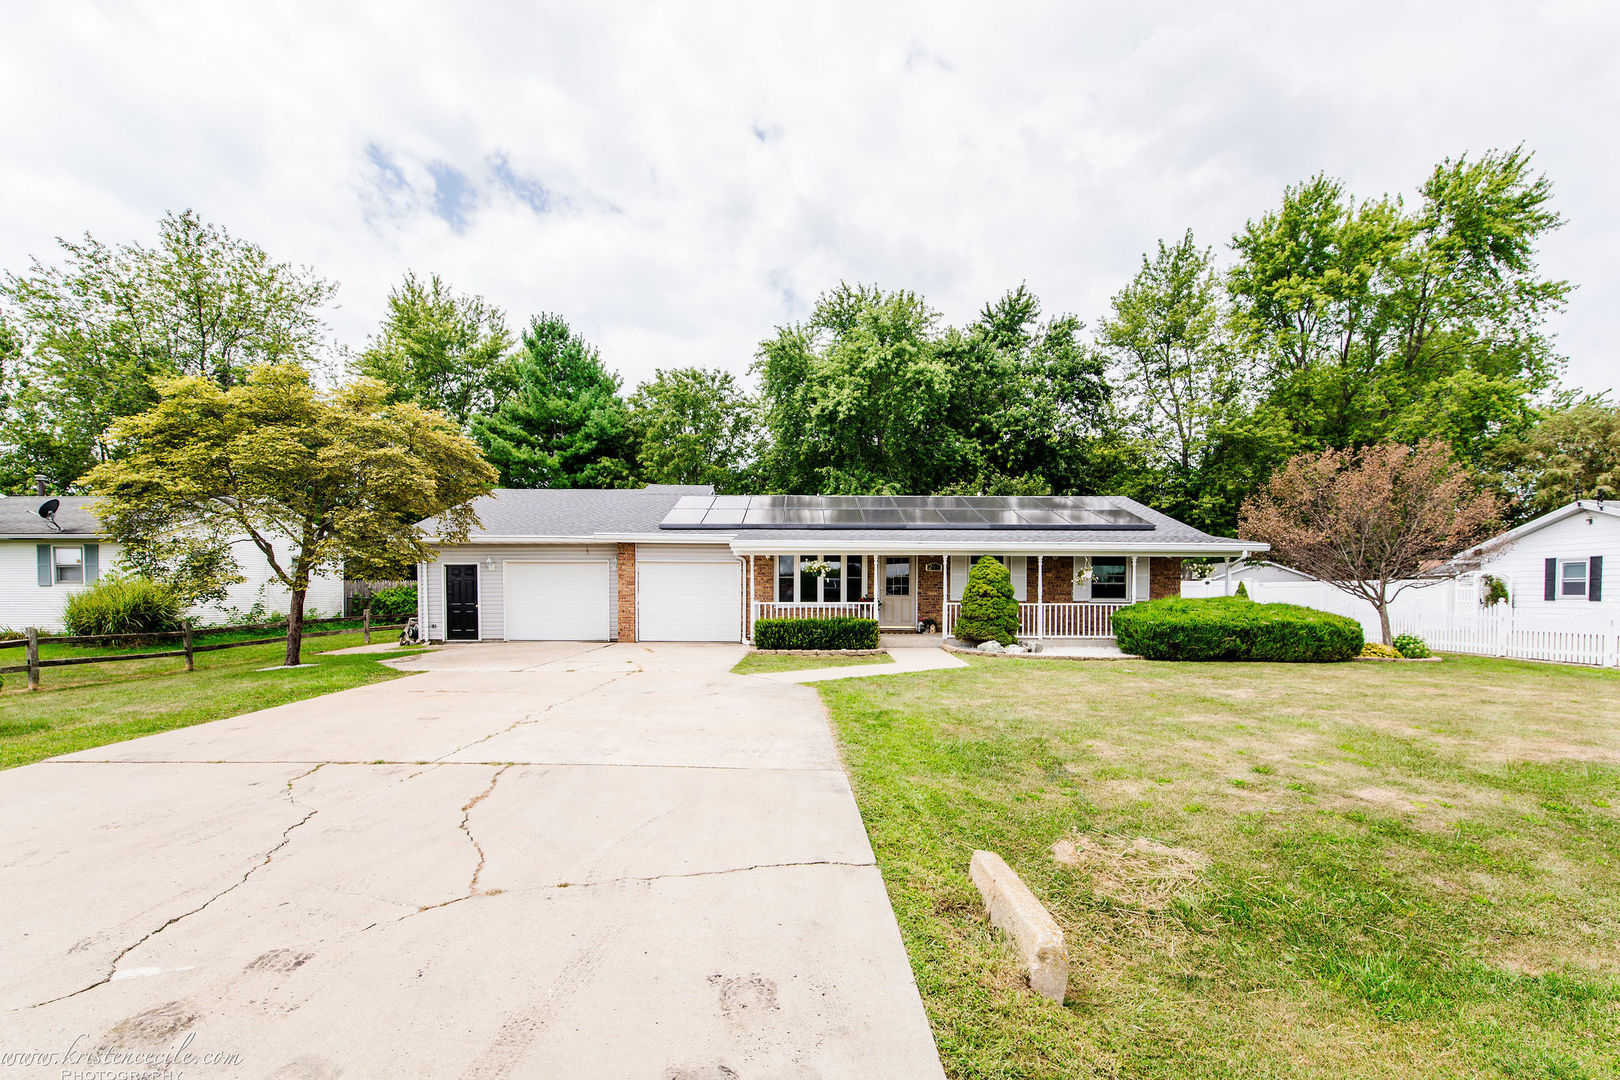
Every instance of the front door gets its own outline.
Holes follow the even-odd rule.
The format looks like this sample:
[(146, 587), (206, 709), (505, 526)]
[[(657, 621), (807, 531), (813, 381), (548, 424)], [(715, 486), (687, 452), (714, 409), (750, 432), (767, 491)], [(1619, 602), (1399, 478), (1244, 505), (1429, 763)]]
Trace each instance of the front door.
[(446, 564), (445, 569), (446, 624), (446, 640), (477, 640), (479, 636), (478, 591), (477, 564)]
[(881, 625), (894, 627), (915, 625), (917, 616), (913, 582), (913, 559), (909, 557), (885, 557), (882, 561), (882, 569), (879, 619)]

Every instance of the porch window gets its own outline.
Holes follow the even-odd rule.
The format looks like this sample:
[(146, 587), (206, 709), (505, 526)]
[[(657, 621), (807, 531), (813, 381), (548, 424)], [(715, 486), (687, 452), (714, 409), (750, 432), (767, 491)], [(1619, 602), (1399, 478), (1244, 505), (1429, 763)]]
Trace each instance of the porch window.
[(911, 561), (909, 557), (903, 558), (890, 557), (885, 562), (884, 570), (885, 574), (884, 595), (895, 596), (911, 596)]
[(1588, 563), (1585, 559), (1564, 561), (1560, 563), (1561, 580), (1560, 595), (1565, 596), (1585, 597), (1587, 593), (1587, 585)]
[(847, 598), (852, 601), (862, 600), (864, 594), (862, 589), (864, 556), (846, 556), (845, 586)]
[(1097, 600), (1125, 599), (1127, 595), (1127, 560), (1123, 558), (1093, 558), (1091, 564), (1092, 571), (1091, 598)]
[(777, 560), (777, 601), (785, 603), (793, 602), (795, 594), (795, 556), (789, 555), (778, 555)]
[(823, 556), (821, 560), (830, 567), (822, 576), (822, 602), (834, 603), (842, 600), (842, 558), (838, 556)]

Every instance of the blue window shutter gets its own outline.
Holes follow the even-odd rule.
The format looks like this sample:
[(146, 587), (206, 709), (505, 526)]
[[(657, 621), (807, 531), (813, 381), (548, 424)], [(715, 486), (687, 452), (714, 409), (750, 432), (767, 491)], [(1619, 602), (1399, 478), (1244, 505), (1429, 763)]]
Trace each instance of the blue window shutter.
[(1556, 558), (1547, 558), (1545, 561), (1544, 600), (1553, 601), (1557, 599), (1558, 579), (1558, 564)]
[(84, 583), (89, 584), (95, 582), (99, 575), (99, 544), (84, 544), (83, 551)]
[(51, 544), (37, 544), (38, 585), (42, 587), (50, 587), (53, 583), (53, 571), (54, 567)]
[(1590, 556), (1589, 563), (1588, 600), (1593, 601), (1602, 601), (1602, 578), (1603, 556)]

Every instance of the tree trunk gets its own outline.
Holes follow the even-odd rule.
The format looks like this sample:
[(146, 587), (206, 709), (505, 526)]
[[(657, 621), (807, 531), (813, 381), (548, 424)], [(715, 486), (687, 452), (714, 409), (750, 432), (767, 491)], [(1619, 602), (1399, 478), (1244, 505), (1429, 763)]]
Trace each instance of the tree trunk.
[(288, 616), (286, 648), (284, 665), (290, 667), (301, 664), (301, 645), (306, 589), (300, 588), (291, 591)]
[(1379, 615), (1383, 644), (1392, 646), (1392, 635), (1387, 602), (1382, 600), (1375, 605)]

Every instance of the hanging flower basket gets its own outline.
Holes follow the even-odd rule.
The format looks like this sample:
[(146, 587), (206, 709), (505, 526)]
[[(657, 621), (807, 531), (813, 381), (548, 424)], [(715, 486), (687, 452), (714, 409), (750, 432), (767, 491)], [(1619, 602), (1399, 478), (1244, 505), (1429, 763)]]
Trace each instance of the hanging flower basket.
[(812, 561), (814, 562), (801, 563), (800, 570), (804, 573), (821, 576), (830, 572), (835, 568), (830, 564), (823, 561)]

